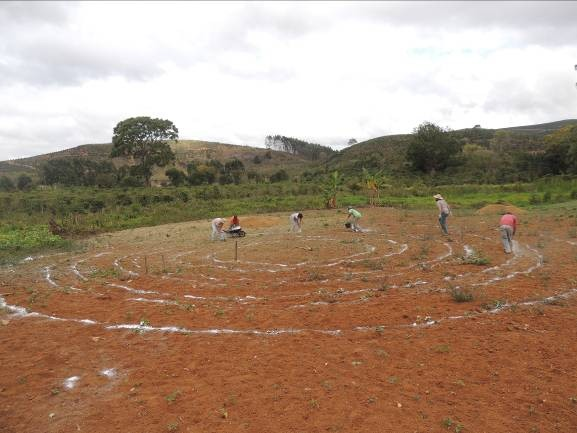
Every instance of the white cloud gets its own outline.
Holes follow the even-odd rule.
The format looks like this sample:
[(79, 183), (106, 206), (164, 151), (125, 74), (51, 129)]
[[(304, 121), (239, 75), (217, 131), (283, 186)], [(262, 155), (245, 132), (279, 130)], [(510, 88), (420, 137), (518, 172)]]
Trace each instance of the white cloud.
[(576, 3), (427, 3), (203, 3), (109, 2), (43, 3), (0, 3), (0, 44), (0, 159), (32, 155), (82, 144), (109, 141), (116, 122), (138, 114), (166, 118), (176, 123), (182, 137), (262, 146), (265, 134), (279, 133), (337, 146), (354, 137), (360, 140), (384, 134), (409, 132), (426, 119), (455, 129), (479, 124), (489, 128), (543, 122), (575, 117), (577, 105), (575, 58), (577, 31), (569, 16), (577, 16)]

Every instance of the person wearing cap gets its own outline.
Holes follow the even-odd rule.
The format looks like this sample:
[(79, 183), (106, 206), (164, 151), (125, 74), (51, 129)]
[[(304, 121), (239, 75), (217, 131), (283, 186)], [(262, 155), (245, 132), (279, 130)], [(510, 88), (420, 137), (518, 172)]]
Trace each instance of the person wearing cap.
[(447, 218), (451, 213), (450, 207), (445, 200), (439, 193), (433, 196), (436, 201), (437, 206), (439, 210), (439, 222), (442, 230), (445, 235), (448, 235)]
[(217, 240), (215, 239), (225, 240), (225, 233), (223, 229), (223, 227), (225, 223), (225, 219), (223, 218), (216, 218), (212, 220), (211, 225), (212, 231), (211, 236), (211, 240)]
[(348, 214), (347, 221), (351, 220), (350, 221), (351, 225), (351, 229), (355, 232), (361, 231), (361, 229), (359, 225), (358, 224), (359, 219), (362, 217), (362, 214), (351, 206), (348, 206)]
[(513, 239), (512, 239), (516, 232), (517, 222), (517, 217), (507, 210), (502, 216), (500, 220), (500, 225), (499, 229), (504, 250), (506, 254), (512, 253), (513, 249)]
[(303, 215), (301, 212), (296, 212), (292, 214), (291, 214), (289, 218), (290, 224), (291, 222), (291, 227), (289, 228), (289, 232), (296, 232), (300, 233), (302, 229), (302, 225)]

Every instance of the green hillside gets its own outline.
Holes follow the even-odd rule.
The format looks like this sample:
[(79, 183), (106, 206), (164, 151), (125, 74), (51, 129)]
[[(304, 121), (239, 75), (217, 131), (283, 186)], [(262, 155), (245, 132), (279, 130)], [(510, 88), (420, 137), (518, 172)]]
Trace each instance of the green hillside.
[[(382, 170), (390, 175), (410, 175), (406, 156), (406, 152), (412, 136), (411, 134), (403, 134), (378, 137), (354, 145), (342, 150), (331, 157), (328, 162), (328, 169), (337, 169), (347, 174), (358, 173), (363, 167), (372, 170)], [(471, 128), (456, 130), (449, 132), (464, 145), (470, 144), (479, 146), (496, 154), (510, 154), (516, 152), (538, 153), (545, 150), (545, 136), (566, 126), (577, 125), (577, 119), (570, 119), (555, 122), (533, 125), (495, 129)]]
[[(231, 159), (236, 158), (242, 161), (247, 170), (255, 169), (266, 175), (276, 171), (280, 168), (284, 169), (290, 174), (295, 174), (310, 166), (311, 162), (300, 156), (278, 151), (255, 147), (197, 140), (181, 140), (170, 144), (176, 155), (176, 161), (175, 166), (182, 169), (192, 160), (203, 161), (215, 159), (223, 163)], [(27, 174), (33, 177), (37, 177), (42, 164), (47, 161), (57, 159), (85, 158), (96, 162), (107, 161), (112, 161), (117, 168), (127, 163), (126, 158), (109, 158), (112, 146), (109, 142), (105, 144), (87, 144), (56, 152), (25, 158), (0, 162), (0, 176), (5, 175), (14, 179), (21, 174)], [(168, 167), (155, 170), (154, 180), (165, 180), (164, 172)], [(261, 163), (255, 164), (256, 155)]]

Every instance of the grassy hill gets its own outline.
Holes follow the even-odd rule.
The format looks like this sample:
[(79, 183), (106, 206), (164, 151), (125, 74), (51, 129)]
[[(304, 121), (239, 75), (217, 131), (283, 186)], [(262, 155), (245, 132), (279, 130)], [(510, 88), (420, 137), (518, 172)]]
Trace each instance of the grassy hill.
[(500, 130), (533, 134), (544, 135), (548, 134), (566, 126), (573, 125), (577, 124), (577, 119), (569, 119), (565, 120), (546, 123), (531, 125), (520, 126), (500, 129)]
[[(170, 145), (177, 156), (175, 166), (184, 170), (189, 162), (193, 160), (203, 161), (213, 159), (223, 162), (236, 158), (242, 161), (247, 170), (255, 169), (264, 174), (270, 174), (283, 167), (290, 174), (295, 174), (310, 166), (311, 162), (299, 156), (277, 151), (254, 147), (196, 140), (180, 140)], [(109, 142), (104, 144), (87, 144), (56, 152), (25, 158), (0, 162), (0, 176), (6, 175), (12, 178), (24, 173), (37, 178), (42, 163), (52, 159), (71, 158), (86, 158), (97, 162), (111, 160), (118, 167), (127, 163), (126, 158), (109, 158), (112, 146)], [(161, 180), (165, 178), (164, 173), (168, 167), (156, 169), (154, 175), (154, 180)], [(255, 164), (254, 159), (256, 155), (261, 159), (261, 164)]]
[[(328, 159), (314, 162), (301, 156), (263, 148), (197, 140), (181, 140), (171, 145), (176, 154), (175, 166), (183, 170), (191, 160), (201, 161), (215, 159), (223, 163), (234, 158), (241, 160), (247, 170), (254, 170), (264, 175), (269, 175), (282, 168), (292, 175), (299, 174), (306, 170), (323, 172), (337, 169), (346, 174), (358, 174), (363, 167), (372, 170), (383, 169), (391, 175), (408, 175), (405, 155), (412, 134), (402, 134), (378, 137), (356, 144), (331, 155)], [(538, 152), (544, 148), (543, 136), (569, 125), (577, 125), (577, 119), (569, 119), (554, 122), (496, 129), (471, 128), (452, 131), (455, 137), (465, 144), (475, 144), (499, 153), (515, 150), (516, 151)], [(0, 162), (0, 176), (6, 175), (14, 179), (22, 172), (37, 178), (41, 164), (51, 159), (64, 158), (86, 158), (96, 161), (110, 160), (110, 153), (112, 145), (108, 144), (87, 144), (57, 152), (16, 160)], [(165, 168), (155, 170), (153, 180), (160, 181), (165, 180)], [(112, 162), (118, 167), (127, 163), (126, 159), (116, 157)], [(257, 164), (253, 161), (257, 155), (261, 162)]]
[[(331, 157), (328, 162), (329, 169), (338, 169), (346, 173), (357, 172), (364, 167), (368, 169), (383, 169), (391, 174), (404, 172), (407, 166), (405, 156), (412, 134), (402, 134), (377, 137), (357, 144), (342, 150)], [(566, 126), (577, 125), (577, 118), (548, 123), (496, 129), (470, 128), (452, 131), (453, 135), (464, 143), (476, 144), (488, 148), (498, 143), (498, 152), (513, 150), (535, 151), (544, 150), (544, 136)]]

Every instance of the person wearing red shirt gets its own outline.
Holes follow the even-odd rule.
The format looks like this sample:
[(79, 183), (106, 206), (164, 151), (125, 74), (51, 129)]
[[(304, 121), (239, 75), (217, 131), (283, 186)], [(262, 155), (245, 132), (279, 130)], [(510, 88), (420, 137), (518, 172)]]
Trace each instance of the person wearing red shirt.
[(510, 254), (513, 250), (513, 239), (512, 239), (516, 232), (517, 224), (517, 217), (510, 212), (507, 211), (505, 214), (503, 214), (500, 220), (500, 225), (499, 229), (501, 234), (501, 239), (503, 244), (504, 250), (506, 254)]

